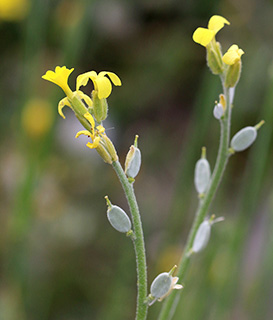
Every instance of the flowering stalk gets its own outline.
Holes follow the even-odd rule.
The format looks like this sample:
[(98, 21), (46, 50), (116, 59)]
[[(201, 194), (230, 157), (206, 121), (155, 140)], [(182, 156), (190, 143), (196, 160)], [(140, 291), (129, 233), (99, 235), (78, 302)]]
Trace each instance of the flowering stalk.
[[(227, 163), (230, 155), (229, 150), (230, 134), (231, 112), (231, 107), (230, 94), (228, 89), (223, 85), (223, 88), (226, 99), (226, 103), (227, 109), (226, 116), (220, 121), (221, 129), (220, 143), (216, 162), (213, 173), (210, 186), (209, 187), (204, 198), (200, 200), (199, 208), (196, 213), (194, 221), (189, 234), (187, 240), (186, 246), (178, 269), (177, 275), (182, 283), (185, 278), (187, 270), (189, 266), (190, 258), (190, 252), (198, 229), (208, 212), (208, 210), (220, 183)], [(160, 314), (158, 320), (171, 320), (174, 313), (180, 297), (180, 291), (174, 291), (170, 296), (163, 306)]]
[(133, 185), (129, 182), (119, 161), (113, 161), (112, 165), (120, 181), (127, 199), (133, 221), (135, 238), (133, 240), (135, 251), (136, 256), (137, 272), (137, 278), (138, 290), (137, 301), (136, 320), (144, 320), (147, 318), (148, 304), (146, 303), (147, 293), (147, 271), (146, 262), (145, 247), (141, 219), (137, 202), (134, 192)]

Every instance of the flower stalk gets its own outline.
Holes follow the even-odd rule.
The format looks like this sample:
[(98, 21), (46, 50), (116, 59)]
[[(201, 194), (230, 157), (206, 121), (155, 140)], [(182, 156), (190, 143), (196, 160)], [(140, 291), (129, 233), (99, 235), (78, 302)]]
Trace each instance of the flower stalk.
[(134, 247), (136, 256), (137, 274), (137, 282), (138, 288), (137, 299), (136, 320), (143, 320), (147, 319), (148, 305), (146, 301), (147, 295), (147, 274), (146, 259), (144, 239), (141, 219), (138, 206), (133, 187), (132, 183), (129, 182), (119, 161), (113, 161), (112, 165), (119, 179), (124, 191), (130, 210), (133, 222), (135, 238), (133, 240)]
[[(229, 151), (230, 133), (231, 113), (232, 111), (229, 90), (223, 85), (224, 94), (226, 99), (227, 111), (224, 116), (220, 121), (221, 128), (220, 143), (216, 163), (214, 168), (210, 186), (209, 187), (204, 198), (200, 200), (199, 206), (195, 216), (194, 221), (187, 239), (187, 242), (178, 269), (177, 275), (182, 283), (185, 278), (189, 266), (191, 254), (190, 253), (197, 230), (207, 214), (211, 203), (214, 197), (218, 187), (222, 179), (223, 174), (230, 155)], [(174, 291), (166, 301), (161, 310), (158, 320), (171, 320), (173, 316), (180, 297), (180, 292)]]

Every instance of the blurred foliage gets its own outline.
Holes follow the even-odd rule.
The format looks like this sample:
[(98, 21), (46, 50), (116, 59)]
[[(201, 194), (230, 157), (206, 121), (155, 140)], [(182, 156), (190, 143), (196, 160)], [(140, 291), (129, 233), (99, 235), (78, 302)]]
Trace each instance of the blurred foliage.
[[(175, 319), (272, 319), (273, 258), (272, 253), (273, 208), (272, 177), (273, 79), (272, 49), (272, 1), (244, 0), (185, 1), (65, 0), (0, 0), (1, 59), (0, 68), (0, 98), (2, 111), (0, 121), (0, 202), (0, 257), (1, 261), (0, 306), (0, 318), (7, 320), (134, 319), (136, 288), (134, 253), (130, 241), (113, 230), (106, 219), (106, 209), (103, 197), (107, 193), (112, 201), (128, 210), (123, 193), (111, 167), (104, 164), (96, 154), (86, 148), (84, 138), (75, 142), (74, 135), (80, 127), (70, 110), (65, 110), (66, 121), (57, 115), (57, 103), (62, 97), (62, 91), (41, 79), (42, 74), (58, 65), (76, 68), (70, 79), (73, 88), (77, 74), (91, 70), (108, 70), (117, 73), (123, 81), (123, 87), (114, 89), (109, 101), (109, 117), (105, 123), (108, 133), (115, 142), (122, 162), (135, 134), (139, 134), (143, 160), (142, 170), (137, 179), (135, 186), (142, 214), (148, 257), (148, 274), (150, 281), (159, 273), (170, 269), (179, 259), (197, 204), (193, 183), (193, 170), (203, 145), (207, 146), (208, 159), (213, 166), (217, 149), (219, 130), (217, 121), (212, 117), (213, 106), (221, 90), (219, 80), (209, 73), (205, 65), (205, 49), (192, 43), (191, 36), (196, 26), (206, 26), (209, 17), (216, 13), (225, 16), (232, 24), (220, 32), (218, 37), (225, 51), (232, 43), (237, 43), (246, 53), (243, 57), (243, 72), (237, 91), (233, 115), (232, 134), (245, 126), (255, 124), (263, 118), (266, 122), (252, 148), (231, 158), (225, 177), (211, 209), (217, 216), (225, 216), (226, 221), (214, 227), (209, 247), (193, 259), (181, 301)], [(161, 304), (157, 303), (149, 310), (149, 319), (155, 319)]]

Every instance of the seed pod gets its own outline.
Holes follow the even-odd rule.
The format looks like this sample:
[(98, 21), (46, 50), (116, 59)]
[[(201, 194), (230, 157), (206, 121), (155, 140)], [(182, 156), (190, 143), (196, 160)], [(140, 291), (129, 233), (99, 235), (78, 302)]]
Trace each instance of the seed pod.
[(213, 112), (214, 117), (219, 120), (223, 115), (224, 113), (224, 109), (221, 103), (219, 103), (215, 105)]
[(110, 205), (107, 211), (107, 217), (110, 223), (116, 230), (120, 232), (125, 233), (131, 230), (131, 222), (127, 214), (126, 214), (124, 210), (123, 210), (119, 207), (115, 205)]
[(256, 139), (257, 135), (257, 131), (255, 127), (254, 127), (249, 126), (244, 128), (235, 134), (231, 141), (231, 148), (235, 151), (242, 151), (248, 148)]
[(199, 252), (204, 249), (207, 245), (210, 237), (211, 229), (211, 224), (209, 220), (206, 220), (202, 222), (199, 227), (194, 240), (192, 248), (192, 251), (196, 253)]
[(203, 148), (202, 151), (202, 158), (196, 162), (195, 170), (194, 181), (197, 192), (200, 194), (204, 193), (207, 189), (209, 185), (210, 182), (211, 172), (209, 163), (205, 157), (205, 148)]
[(140, 169), (141, 163), (141, 154), (140, 150), (136, 147), (132, 145), (127, 155), (125, 163), (125, 172), (128, 177), (135, 178), (137, 175)]
[(154, 280), (151, 285), (151, 287), (150, 289), (152, 297), (159, 299), (167, 294), (171, 288), (172, 284), (172, 277), (169, 273), (165, 272), (160, 274), (154, 279)]

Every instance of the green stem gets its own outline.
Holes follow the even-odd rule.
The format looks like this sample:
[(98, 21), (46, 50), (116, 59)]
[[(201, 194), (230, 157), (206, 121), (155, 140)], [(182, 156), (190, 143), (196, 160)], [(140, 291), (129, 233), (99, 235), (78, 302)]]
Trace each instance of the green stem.
[[(195, 218), (188, 237), (185, 249), (181, 259), (177, 274), (180, 280), (180, 283), (184, 281), (187, 270), (189, 266), (190, 258), (189, 252), (192, 247), (195, 236), (200, 225), (204, 219), (208, 212), (211, 203), (214, 197), (223, 175), (229, 156), (228, 150), (229, 146), (230, 138), (231, 107), (229, 94), (229, 90), (223, 85), (223, 88), (226, 100), (227, 111), (225, 117), (220, 121), (221, 125), (221, 130), (220, 143), (216, 162), (212, 177), (210, 186), (204, 198), (200, 202), (200, 204), (195, 216)], [(180, 291), (173, 291), (162, 307), (158, 320), (171, 320), (174, 313), (180, 297)]]
[(127, 199), (131, 214), (133, 222), (134, 228), (135, 238), (133, 242), (136, 256), (137, 272), (137, 278), (138, 290), (137, 301), (136, 320), (145, 320), (147, 317), (148, 306), (146, 302), (147, 294), (147, 272), (146, 263), (145, 246), (143, 233), (141, 219), (136, 199), (134, 192), (133, 185), (129, 182), (119, 161), (113, 161), (112, 165), (120, 181), (125, 193)]

